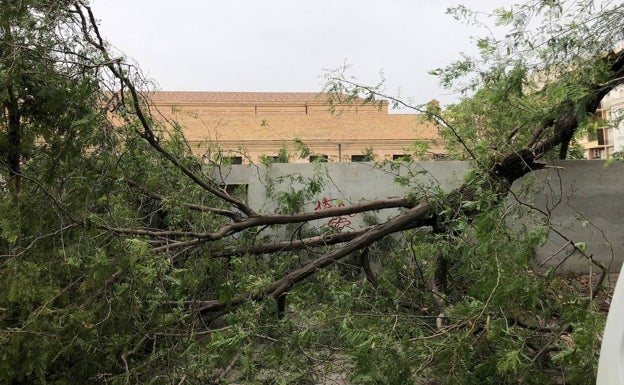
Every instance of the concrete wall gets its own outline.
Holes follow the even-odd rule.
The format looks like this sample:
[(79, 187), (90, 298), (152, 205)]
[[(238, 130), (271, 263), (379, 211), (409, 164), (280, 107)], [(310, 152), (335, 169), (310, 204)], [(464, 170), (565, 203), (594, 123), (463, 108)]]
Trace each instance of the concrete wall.
[[(538, 265), (543, 270), (563, 263), (558, 269), (566, 271), (588, 272), (589, 262), (577, 255), (565, 258), (573, 249), (558, 232), (575, 242), (584, 242), (587, 247), (587, 252), (610, 267), (612, 271), (619, 271), (624, 255), (624, 164), (618, 163), (607, 165), (602, 161), (564, 161), (553, 164), (557, 167), (535, 172), (514, 184), (514, 193), (508, 200), (507, 204), (526, 208), (534, 205), (549, 216), (553, 227), (548, 240), (538, 251)], [(303, 208), (307, 211), (372, 199), (404, 196), (412, 191), (422, 194), (432, 193), (438, 186), (446, 192), (462, 184), (463, 175), (469, 170), (469, 163), (450, 161), (432, 161), (415, 163), (397, 163), (392, 167), (377, 168), (371, 163), (274, 164), (269, 167), (247, 166), (234, 166), (222, 174), (225, 184), (248, 184), (248, 202), (251, 207), (262, 212), (274, 212), (276, 207), (274, 200), (267, 198), (266, 189), (270, 180), (276, 181), (272, 187), (278, 192), (300, 189), (308, 180), (315, 177), (323, 179), (324, 185), (322, 192), (306, 200)], [(316, 222), (317, 226), (328, 225), (344, 231), (364, 225), (366, 219), (362, 213), (354, 216), (331, 218)], [(518, 225), (536, 226), (543, 222), (547, 216), (533, 210), (526, 209), (527, 215), (515, 220)], [(379, 221), (398, 214), (398, 210), (381, 210), (375, 214)], [(404, 186), (396, 183), (396, 178), (410, 176), (418, 182)]]
[[(560, 167), (537, 172), (529, 177), (529, 181), (534, 180), (532, 191), (536, 206), (551, 214), (551, 222), (555, 231), (551, 231), (548, 241), (539, 249), (539, 257), (542, 262), (546, 261), (543, 268), (555, 266), (563, 261), (573, 247), (564, 245), (568, 242), (555, 232), (557, 231), (574, 242), (586, 242), (587, 252), (606, 265), (614, 272), (619, 272), (624, 256), (624, 164), (617, 162), (611, 164), (601, 161), (572, 160), (557, 162), (553, 165)], [(588, 260), (573, 254), (562, 266), (562, 270), (582, 271), (587, 272), (589, 268)], [(521, 180), (513, 187), (520, 188)]]

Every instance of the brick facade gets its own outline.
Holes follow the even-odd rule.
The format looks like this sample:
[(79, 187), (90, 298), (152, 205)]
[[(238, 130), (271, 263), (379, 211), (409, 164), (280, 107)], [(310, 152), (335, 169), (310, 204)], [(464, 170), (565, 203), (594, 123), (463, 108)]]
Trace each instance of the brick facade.
[[(388, 105), (385, 101), (381, 106), (372, 104), (347, 107), (338, 107), (334, 113), (330, 113), (327, 95), (311, 93), (201, 92), (172, 92), (164, 91), (150, 93), (151, 106), (166, 118), (173, 119), (180, 123), (187, 140), (198, 155), (214, 154), (218, 147), (225, 156), (242, 156), (244, 163), (258, 162), (260, 155), (275, 156), (281, 147), (286, 147), (292, 153), (294, 139), (298, 138), (310, 148), (313, 155), (326, 155), (331, 162), (350, 162), (352, 155), (362, 155), (366, 148), (373, 148), (375, 160), (391, 159), (395, 156), (409, 153), (417, 140), (428, 143), (427, 158), (436, 158), (444, 152), (444, 145), (432, 123), (424, 122), (420, 116), (412, 114), (388, 114)], [(289, 162), (308, 162), (310, 159), (299, 159), (293, 156)]]

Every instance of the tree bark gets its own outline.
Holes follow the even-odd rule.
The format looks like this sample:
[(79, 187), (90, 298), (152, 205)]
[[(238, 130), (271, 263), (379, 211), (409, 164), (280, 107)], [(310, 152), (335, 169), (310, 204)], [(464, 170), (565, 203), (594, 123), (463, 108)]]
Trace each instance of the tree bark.
[(8, 146), (6, 158), (9, 176), (9, 182), (16, 194), (19, 193), (20, 188), (21, 162), (22, 143), (21, 136), (21, 114), (18, 100), (11, 85), (7, 86), (8, 98), (4, 106), (7, 116), (7, 140)]

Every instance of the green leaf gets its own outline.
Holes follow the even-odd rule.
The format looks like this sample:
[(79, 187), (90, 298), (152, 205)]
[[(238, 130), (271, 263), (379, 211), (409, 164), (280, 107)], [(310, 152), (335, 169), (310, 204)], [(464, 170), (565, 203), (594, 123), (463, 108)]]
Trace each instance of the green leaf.
[(575, 242), (575, 247), (579, 249), (581, 252), (585, 253), (586, 251), (587, 246), (585, 242), (577, 242), (576, 244)]

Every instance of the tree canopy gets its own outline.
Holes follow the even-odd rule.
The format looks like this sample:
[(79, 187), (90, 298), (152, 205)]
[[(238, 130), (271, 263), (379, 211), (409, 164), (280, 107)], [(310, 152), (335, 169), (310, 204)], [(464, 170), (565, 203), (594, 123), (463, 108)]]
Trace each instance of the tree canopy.
[[(304, 213), (300, 202), (320, 192), (322, 174), (284, 195), (273, 197), (282, 206), (274, 213), (259, 212), (222, 186), (218, 162), (205, 163), (193, 155), (184, 140), (183, 129), (150, 109), (147, 81), (125, 57), (111, 49), (98, 30), (96, 19), (86, 1), (4, 1), (0, 10), (0, 98), (3, 108), (0, 144), (0, 383), (319, 383), (342, 379), (361, 384), (422, 384), (589, 383), (594, 379), (603, 317), (590, 300), (559, 284), (557, 277), (533, 273), (534, 248), (543, 240), (547, 220), (535, 230), (507, 227), (503, 202), (514, 180), (545, 167), (548, 157), (566, 158), (575, 134), (591, 129), (593, 114), (604, 96), (624, 81), (622, 4), (587, 1), (532, 1), (483, 16), (462, 6), (449, 10), (452, 16), (473, 24), (488, 16), (507, 29), (503, 40), (489, 35), (478, 40), (479, 58), (466, 57), (435, 72), (443, 83), (463, 94), (460, 102), (443, 110), (433, 104), (411, 105), (390, 97), (393, 102), (416, 109), (439, 126), (452, 156), (471, 160), (474, 170), (460, 187), (450, 192), (424, 187), (408, 178), (402, 182), (413, 187), (414, 194)], [(375, 211), (383, 208), (402, 208), (400, 215), (356, 230), (337, 232), (304, 225), (314, 219)], [(378, 88), (357, 84), (340, 72), (331, 72), (326, 87), (338, 103), (375, 101), (384, 96)], [(603, 274), (593, 294), (600, 291), (607, 268), (598, 264)], [(268, 229), (287, 235), (277, 242)]]

